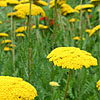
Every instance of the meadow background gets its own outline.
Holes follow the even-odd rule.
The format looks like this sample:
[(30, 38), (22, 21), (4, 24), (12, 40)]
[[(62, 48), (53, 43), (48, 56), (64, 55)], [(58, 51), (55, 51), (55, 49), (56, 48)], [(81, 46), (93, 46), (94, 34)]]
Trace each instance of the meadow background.
[[(100, 93), (96, 87), (96, 83), (100, 78), (100, 36), (99, 31), (95, 32), (90, 38), (89, 35), (86, 31), (86, 29), (92, 28), (99, 24), (99, 15), (97, 11), (98, 7), (96, 6), (93, 8), (91, 13), (88, 14), (92, 17), (88, 16), (90, 21), (91, 27), (86, 23), (88, 23), (87, 16), (86, 14), (82, 14), (81, 19), (82, 17), (81, 28), (81, 37), (85, 37), (85, 40), (73, 40), (73, 37), (78, 36), (80, 36), (80, 15), (78, 14), (66, 16), (62, 16), (59, 12), (61, 10), (58, 10), (57, 19), (57, 25), (56, 30), (52, 27), (55, 27), (55, 22), (54, 17), (55, 12), (53, 8), (49, 8), (49, 5), (45, 7), (42, 7), (44, 10), (48, 19), (52, 19), (54, 22), (54, 24), (47, 29), (41, 30), (43, 29), (38, 29), (31, 30), (31, 36), (30, 34), (31, 42), (29, 45), (28, 35), (27, 37), (28, 32), (26, 31), (24, 32), (25, 36), (24, 38), (22, 37), (15, 37), (15, 39), (14, 39), (16, 47), (14, 47), (15, 54), (13, 56), (13, 54), (12, 50), (7, 52), (3, 50), (6, 45), (7, 44), (0, 44), (0, 75), (3, 76), (9, 76), (20, 77), (29, 82), (36, 88), (38, 95), (35, 100), (63, 100), (65, 91), (67, 77), (69, 70), (70, 69), (63, 69), (59, 67), (55, 66), (46, 58), (47, 56), (54, 48), (64, 46), (70, 47), (72, 46), (77, 47), (91, 53), (94, 57), (98, 59), (98, 66), (94, 66), (87, 69), (85, 68), (80, 69), (82, 70), (73, 70), (72, 73), (69, 86), (68, 93), (66, 100), (100, 100)], [(9, 36), (4, 38), (0, 38), (0, 42), (4, 39), (11, 39), (11, 18), (8, 18), (7, 15), (11, 11), (12, 7), (8, 6), (9, 7), (0, 7), (0, 21), (2, 21), (2, 24), (0, 24), (0, 33), (4, 32), (9, 34)], [(15, 29), (21, 26), (24, 26), (25, 22), (27, 25), (27, 19), (14, 19), (13, 22), (17, 21), (16, 22), (16, 24)], [(74, 8), (76, 6), (80, 4), (80, 0), (66, 0), (67, 4)], [(53, 87), (48, 84), (52, 81), (58, 82), (60, 86), (58, 87)], [(72, 18), (75, 17), (79, 20), (74, 23), (71, 23), (67, 21)], [(89, 0), (83, 0), (82, 4), (86, 4), (89, 3)], [(31, 23), (35, 24), (35, 17), (32, 17)], [(30, 69), (28, 63), (28, 62), (31, 61), (30, 65)], [(46, 21), (47, 26), (49, 22), (50, 21)], [(42, 21), (38, 23), (41, 23), (46, 24)], [(39, 22), (39, 18), (42, 16), (39, 16), (38, 20)], [(40, 34), (36, 34), (37, 31)], [(30, 57), (29, 54), (29, 49), (30, 51)], [(16, 60), (13, 62), (14, 58)]]

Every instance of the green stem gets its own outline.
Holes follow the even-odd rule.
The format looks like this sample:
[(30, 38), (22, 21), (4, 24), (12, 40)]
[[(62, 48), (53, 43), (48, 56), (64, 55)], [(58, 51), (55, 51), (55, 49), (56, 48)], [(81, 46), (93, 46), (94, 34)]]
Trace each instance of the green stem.
[(27, 26), (28, 30), (28, 44), (29, 42), (28, 49), (28, 79), (30, 82), (30, 76), (31, 64), (30, 56), (31, 54), (31, 36), (30, 38), (31, 34), (31, 0), (28, 2), (30, 3), (30, 7), (28, 20), (28, 28)]
[[(16, 70), (15, 65), (15, 56), (14, 43), (15, 32), (14, 28), (13, 17), (11, 13), (11, 34), (12, 46), (13, 50), (12, 48), (12, 55), (13, 67), (13, 71), (15, 71)], [(11, 7), (11, 11), (12, 13), (12, 9)]]
[(64, 97), (64, 100), (66, 99), (68, 88), (70, 79), (71, 71), (71, 70), (68, 72), (68, 76), (66, 86)]
[(89, 28), (91, 29), (91, 25), (90, 20), (88, 16), (88, 12), (86, 12), (86, 15), (88, 23)]

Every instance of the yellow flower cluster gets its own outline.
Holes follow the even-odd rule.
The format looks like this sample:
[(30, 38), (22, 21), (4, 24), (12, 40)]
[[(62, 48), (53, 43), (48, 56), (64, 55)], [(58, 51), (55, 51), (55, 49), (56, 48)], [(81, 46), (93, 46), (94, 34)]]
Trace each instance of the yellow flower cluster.
[(2, 21), (0, 21), (0, 24), (2, 24)]
[(6, 0), (7, 4), (13, 5), (17, 4), (20, 4), (20, 1), (16, 0)]
[[(18, 28), (17, 28), (15, 32), (23, 32), (23, 31), (27, 30), (27, 26), (23, 26)], [(39, 23), (39, 28), (42, 29), (47, 29), (49, 27), (41, 24), (40, 25)], [(32, 29), (35, 29), (36, 27), (36, 25), (34, 25), (33, 24)]]
[(96, 5), (100, 4), (100, 0), (91, 0), (90, 2)]
[(93, 65), (94, 66), (98, 65), (97, 64), (97, 59), (91, 56), (91, 54), (83, 50), (78, 49), (80, 48), (72, 47), (59, 47), (51, 51), (51, 53), (46, 57), (50, 59), (48, 60), (51, 61), (55, 64), (53, 65), (57, 65), (59, 68), (61, 66), (63, 68), (74, 69), (77, 70), (75, 69), (80, 69), (84, 66), (86, 68), (87, 68)]
[(89, 33), (90, 38), (96, 31), (100, 29), (100, 25), (98, 25), (92, 29), (91, 30)]
[(83, 5), (79, 5), (74, 8), (77, 10), (81, 10), (82, 9), (83, 10), (87, 9), (94, 8), (94, 5), (92, 4), (85, 4)]
[(40, 0), (35, 0), (34, 4), (38, 5), (47, 6), (49, 4), (47, 2)]
[(12, 48), (6, 47), (4, 47), (4, 51), (7, 51), (5, 52), (12, 50)]
[(0, 33), (0, 37), (8, 37), (8, 34), (6, 33)]
[(61, 86), (56, 82), (53, 81), (48, 83), (50, 84), (48, 85), (56, 87)]
[[(61, 5), (66, 3), (66, 0), (57, 0), (57, 5), (60, 6), (61, 6)], [(50, 3), (50, 8), (54, 7), (55, 5), (55, 0), (51, 0)]]
[(76, 21), (79, 21), (79, 19), (72, 18), (68, 20), (71, 24), (72, 23)]
[(0, 0), (0, 7), (6, 7), (8, 5), (15, 5), (20, 4), (20, 1), (16, 0)]
[(7, 2), (4, 1), (0, 1), (0, 7), (6, 7), (7, 6)]
[(100, 92), (100, 79), (97, 83), (96, 87), (97, 87)]
[(2, 44), (7, 43), (11, 43), (13, 41), (9, 40), (2, 40), (1, 44), (2, 42)]
[[(76, 40), (80, 41), (80, 37), (76, 36), (72, 39), (75, 40)], [(82, 39), (83, 40), (85, 40), (84, 36)]]
[(78, 13), (80, 12), (76, 10), (71, 7), (70, 5), (66, 4), (62, 4), (61, 7), (61, 11), (62, 15), (64, 15), (71, 14), (77, 12)]
[(17, 37), (25, 37), (25, 35), (21, 33), (16, 34)]
[[(31, 3), (28, 3), (24, 4), (20, 4), (15, 6), (14, 9), (15, 11), (16, 9), (16, 12), (10, 13), (6, 16), (12, 16), (10, 15), (20, 18), (26, 18), (24, 17), (29, 16), (30, 4)], [(40, 15), (44, 17), (45, 17), (45, 13), (43, 9), (41, 7), (34, 4), (31, 4), (31, 15), (33, 16)]]
[(37, 91), (36, 90), (32, 85), (27, 82), (26, 82), (21, 78), (6, 76), (0, 76), (0, 100), (34, 100), (34, 99), (37, 95)]

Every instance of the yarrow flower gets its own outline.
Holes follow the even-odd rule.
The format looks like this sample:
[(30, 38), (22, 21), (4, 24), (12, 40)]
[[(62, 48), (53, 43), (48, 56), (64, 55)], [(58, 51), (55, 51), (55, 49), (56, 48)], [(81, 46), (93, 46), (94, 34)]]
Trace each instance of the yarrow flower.
[(2, 21), (0, 21), (0, 24), (2, 24)]
[(0, 33), (0, 37), (8, 37), (8, 34), (6, 33)]
[(7, 7), (7, 2), (5, 1), (0, 1), (0, 7)]
[[(60, 6), (61, 6), (61, 5), (66, 3), (66, 0), (57, 0), (57, 5)], [(54, 7), (55, 5), (55, 0), (51, 0), (50, 3), (50, 8)]]
[(4, 47), (4, 51), (7, 51), (5, 52), (12, 50), (12, 48), (6, 47)]
[(100, 79), (97, 83), (96, 87), (98, 88), (98, 91), (100, 91)]
[(37, 5), (48, 6), (48, 3), (44, 1), (40, 0), (35, 0), (34, 3), (35, 4)]
[(98, 25), (92, 29), (91, 30), (89, 34), (90, 37), (98, 30), (100, 29), (100, 25)]
[(77, 13), (79, 13), (79, 11), (72, 8), (70, 5), (66, 4), (62, 4), (61, 7), (61, 12), (63, 16), (64, 14), (64, 16), (68, 14), (72, 14), (76, 12)]
[(100, 0), (92, 0), (89, 2), (93, 4), (96, 5), (100, 4)]
[(11, 43), (13, 41), (11, 40), (2, 40), (1, 44), (2, 42), (2, 44), (7, 43)]
[(74, 8), (77, 10), (84, 10), (92, 8), (94, 8), (94, 5), (92, 4), (85, 4), (83, 5), (79, 5)]
[(34, 99), (37, 95), (37, 91), (36, 90), (32, 85), (27, 82), (26, 82), (21, 78), (6, 76), (0, 76), (0, 99), (3, 100), (34, 100)]
[(94, 66), (98, 65), (97, 64), (97, 59), (93, 57), (92, 56), (91, 54), (83, 50), (78, 49), (80, 48), (72, 47), (59, 47), (51, 51), (51, 53), (46, 57), (50, 60), (48, 61), (51, 61), (55, 64), (53, 65), (57, 65), (59, 67), (71, 69), (77, 70), (75, 69), (80, 69), (84, 66), (86, 68), (88, 68), (93, 65)]
[(48, 83), (50, 84), (48, 85), (56, 87), (61, 86), (56, 82), (53, 81)]
[[(74, 39), (72, 40), (76, 40), (80, 41), (80, 37), (76, 36), (72, 38)], [(85, 40), (84, 36), (82, 39), (83, 40)]]
[(17, 37), (25, 37), (25, 35), (21, 33), (16, 34)]
[[(25, 19), (25, 16), (29, 16), (30, 4), (31, 3), (27, 3), (25, 4), (20, 4), (15, 6), (14, 9), (15, 10), (17, 11), (15, 13), (14, 11), (14, 16), (18, 16), (17, 17), (21, 18), (22, 15)], [(41, 7), (34, 4), (31, 4), (31, 15), (34, 16), (40, 15), (44, 17), (46, 16), (45, 12), (44, 11)], [(21, 13), (22, 13), (22, 14), (21, 15)]]

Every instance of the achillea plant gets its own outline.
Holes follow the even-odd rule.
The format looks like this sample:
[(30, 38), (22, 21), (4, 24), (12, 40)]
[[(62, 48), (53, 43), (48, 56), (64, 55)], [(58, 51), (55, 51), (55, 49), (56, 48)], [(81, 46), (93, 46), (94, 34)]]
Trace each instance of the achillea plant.
[(57, 65), (59, 67), (71, 69), (77, 70), (75, 69), (80, 69), (84, 66), (86, 68), (88, 68), (93, 65), (94, 66), (98, 65), (97, 64), (97, 59), (91, 56), (91, 54), (83, 50), (78, 49), (80, 48), (72, 47), (59, 47), (57, 48), (52, 51), (51, 52), (47, 57), (48, 59), (49, 57), (49, 61), (51, 61), (55, 64), (53, 65)]
[[(92, 56), (91, 54), (83, 50), (78, 49), (80, 48), (72, 47), (59, 47), (57, 48), (52, 51), (51, 52), (47, 57), (47, 59), (48, 57), (50, 62), (51, 60), (54, 64), (55, 65), (59, 67), (70, 69), (75, 69), (73, 70), (82, 69), (83, 65), (85, 68), (89, 68), (90, 66), (94, 66), (98, 65), (97, 63), (97, 59), (93, 57)], [(68, 74), (68, 76), (66, 86), (64, 98), (64, 100), (66, 99), (68, 88), (70, 78), (71, 70), (70, 70)]]
[(32, 85), (27, 82), (26, 82), (21, 78), (6, 76), (0, 76), (0, 99), (3, 100), (34, 100), (34, 99), (37, 95), (37, 91), (36, 90)]

